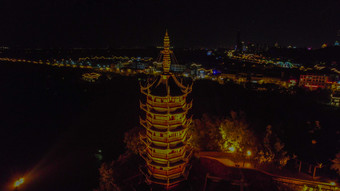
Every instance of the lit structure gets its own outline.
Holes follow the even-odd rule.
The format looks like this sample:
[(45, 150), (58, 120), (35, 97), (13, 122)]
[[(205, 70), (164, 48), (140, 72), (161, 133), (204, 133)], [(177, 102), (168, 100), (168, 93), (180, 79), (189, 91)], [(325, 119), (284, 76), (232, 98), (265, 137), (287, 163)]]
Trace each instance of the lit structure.
[(186, 66), (185, 65), (173, 64), (170, 66), (171, 71), (175, 72), (179, 72), (180, 73), (185, 71), (186, 70)]
[(82, 75), (82, 79), (89, 82), (94, 82), (99, 79), (99, 77), (102, 75), (98, 73), (86, 73)]
[(170, 72), (171, 57), (172, 53), (167, 32), (164, 38), (164, 50), (161, 52), (163, 60), (163, 73), (154, 80), (149, 79), (146, 86), (141, 85), (141, 92), (144, 96), (140, 103), (140, 107), (144, 116), (141, 116), (140, 121), (141, 126), (144, 127), (140, 135), (141, 141), (145, 144), (146, 149), (140, 152), (147, 164), (141, 169), (145, 176), (147, 183), (161, 185), (168, 189), (175, 186), (187, 178), (189, 167), (188, 163), (192, 153), (192, 148), (188, 143), (189, 137), (187, 131), (192, 119), (187, 117), (188, 112), (192, 106), (192, 102), (187, 103), (187, 97), (192, 90), (192, 84), (185, 86), (178, 80), (174, 74)]
[(20, 178), (19, 180), (15, 181), (14, 186), (16, 188), (23, 184), (24, 182), (24, 178)]
[(337, 41), (335, 41), (334, 46), (340, 46), (339, 42)]
[(331, 105), (338, 107), (340, 107), (340, 92), (335, 92), (331, 94)]
[(322, 89), (327, 87), (329, 83), (328, 82), (328, 76), (322, 75), (300, 75), (299, 86), (305, 87), (310, 89), (313, 90), (317, 89), (318, 88), (322, 88)]

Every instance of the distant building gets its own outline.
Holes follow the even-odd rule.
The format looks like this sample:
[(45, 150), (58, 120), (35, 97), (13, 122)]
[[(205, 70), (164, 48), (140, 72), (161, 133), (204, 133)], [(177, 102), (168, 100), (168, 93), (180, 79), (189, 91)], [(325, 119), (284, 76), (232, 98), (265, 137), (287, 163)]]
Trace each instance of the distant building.
[(130, 63), (128, 68), (133, 69), (139, 70), (143, 70), (147, 68), (148, 67), (148, 63), (138, 62), (134, 62)]
[(247, 52), (250, 53), (257, 53), (258, 51), (258, 49), (256, 48), (258, 48), (256, 44), (252, 43), (248, 43), (247, 48)]
[(245, 43), (246, 42), (242, 41), (242, 52), (246, 52), (248, 48)]
[(123, 68), (124, 66), (122, 62), (118, 62), (120, 63), (115, 64), (114, 68), (119, 69)]
[(194, 76), (198, 76), (199, 74), (198, 69), (202, 68), (202, 65), (200, 64), (193, 63), (190, 65), (191, 75)]
[(300, 75), (299, 85), (300, 87), (304, 87), (308, 88), (312, 90), (317, 90), (315, 89), (321, 88), (323, 89), (327, 87), (328, 83), (328, 76), (324, 75)]
[(208, 77), (213, 73), (212, 70), (201, 68), (197, 69), (197, 71), (198, 75), (195, 77), (203, 79)]
[(340, 92), (333, 92), (335, 93), (331, 94), (331, 105), (338, 107), (340, 107)]
[(82, 79), (88, 82), (96, 82), (99, 78), (101, 75), (102, 74), (96, 73), (86, 73), (82, 75)]
[(288, 87), (293, 87), (297, 85), (297, 80), (295, 79), (290, 79), (288, 82)]
[(219, 80), (230, 81), (235, 82), (233, 83), (241, 84), (246, 83), (247, 79), (247, 74), (243, 73), (235, 74), (224, 74), (224, 73), (219, 76)]
[(176, 64), (172, 64), (170, 67), (170, 71), (177, 72), (184, 72), (186, 70), (186, 66), (184, 65)]
[(332, 91), (340, 91), (340, 81), (336, 82), (329, 82), (330, 88)]
[(0, 46), (0, 51), (7, 50), (10, 48), (5, 46)]
[(156, 69), (162, 70), (163, 66), (163, 64), (164, 63), (160, 62), (155, 61), (154, 63), (153, 61), (153, 65), (154, 65)]
[(337, 41), (335, 41), (334, 46), (339, 46), (339, 42)]

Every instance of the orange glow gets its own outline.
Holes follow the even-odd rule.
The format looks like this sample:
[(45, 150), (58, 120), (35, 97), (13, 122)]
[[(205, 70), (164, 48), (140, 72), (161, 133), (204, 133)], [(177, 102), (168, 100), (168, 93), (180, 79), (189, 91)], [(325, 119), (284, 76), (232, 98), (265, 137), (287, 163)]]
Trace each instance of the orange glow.
[(18, 187), (22, 184), (24, 183), (24, 178), (21, 178), (14, 183), (14, 187)]
[(236, 150), (235, 147), (232, 146), (228, 148), (230, 152), (234, 152)]
[(318, 142), (316, 140), (312, 140), (312, 144), (316, 144)]
[[(163, 185), (168, 189), (176, 185), (187, 178), (188, 164), (190, 158), (192, 154), (192, 148), (187, 143), (190, 138), (187, 132), (192, 120), (186, 116), (192, 106), (191, 102), (187, 103), (187, 95), (192, 91), (192, 86), (185, 86), (177, 79), (175, 75), (169, 72), (170, 66), (170, 46), (167, 31), (164, 40), (164, 49), (161, 53), (163, 56), (163, 74), (153, 81), (146, 84), (146, 86), (141, 85), (141, 93), (146, 97), (145, 101), (140, 101), (140, 107), (144, 114), (140, 119), (140, 123), (144, 130), (140, 135), (140, 139), (147, 148), (140, 153), (146, 164), (142, 169), (142, 173), (145, 175), (147, 183), (153, 183)], [(165, 87), (160, 91), (153, 91), (161, 87)], [(174, 95), (175, 89), (180, 90)]]
[(89, 82), (94, 82), (99, 79), (99, 77), (102, 75), (98, 73), (86, 73), (82, 75), (82, 79)]

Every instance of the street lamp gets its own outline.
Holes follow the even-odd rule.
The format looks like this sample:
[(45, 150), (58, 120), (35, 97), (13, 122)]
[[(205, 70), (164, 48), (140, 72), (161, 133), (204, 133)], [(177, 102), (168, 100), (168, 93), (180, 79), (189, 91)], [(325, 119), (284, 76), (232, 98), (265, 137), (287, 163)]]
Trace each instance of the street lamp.
[(249, 150), (246, 151), (246, 156), (243, 161), (243, 166), (244, 168), (246, 158), (251, 156), (252, 154), (253, 153)]
[(23, 177), (19, 179), (14, 183), (14, 187), (16, 191), (17, 190), (19, 186), (23, 184), (25, 179)]

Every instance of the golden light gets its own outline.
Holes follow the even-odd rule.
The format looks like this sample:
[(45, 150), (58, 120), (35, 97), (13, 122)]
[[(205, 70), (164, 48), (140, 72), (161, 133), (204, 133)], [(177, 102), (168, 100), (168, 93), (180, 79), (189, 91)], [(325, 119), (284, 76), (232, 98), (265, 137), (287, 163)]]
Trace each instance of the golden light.
[(14, 187), (18, 187), (22, 184), (24, 183), (24, 178), (21, 178), (14, 183)]
[[(161, 52), (163, 59), (163, 73), (152, 82), (146, 84), (146, 86), (141, 85), (140, 89), (142, 94), (146, 97), (145, 101), (140, 100), (140, 108), (146, 115), (140, 117), (140, 124), (146, 131), (140, 134), (140, 138), (146, 149), (139, 153), (145, 161), (145, 167), (143, 171), (147, 182), (163, 185), (167, 190), (175, 186), (184, 180), (185, 174), (188, 171), (187, 164), (192, 154), (192, 149), (186, 146), (178, 148), (171, 145), (186, 145), (187, 130), (191, 122), (191, 118), (187, 116), (187, 111), (192, 108), (192, 103), (187, 101), (187, 95), (191, 93), (192, 85), (187, 87), (180, 82), (174, 74), (170, 73), (170, 68), (172, 52), (167, 31), (164, 40), (164, 48)], [(166, 90), (161, 94), (153, 90), (160, 84), (164, 84)], [(178, 94), (171, 93), (174, 87), (181, 90)], [(178, 112), (177, 108), (182, 108), (183, 110)], [(170, 81), (175, 82), (170, 87)]]
[(232, 146), (228, 148), (230, 152), (234, 152), (235, 151), (235, 147)]
[(330, 182), (330, 185), (335, 186), (337, 184), (334, 182)]
[(247, 152), (247, 156), (251, 156), (252, 154), (252, 153), (249, 149)]

